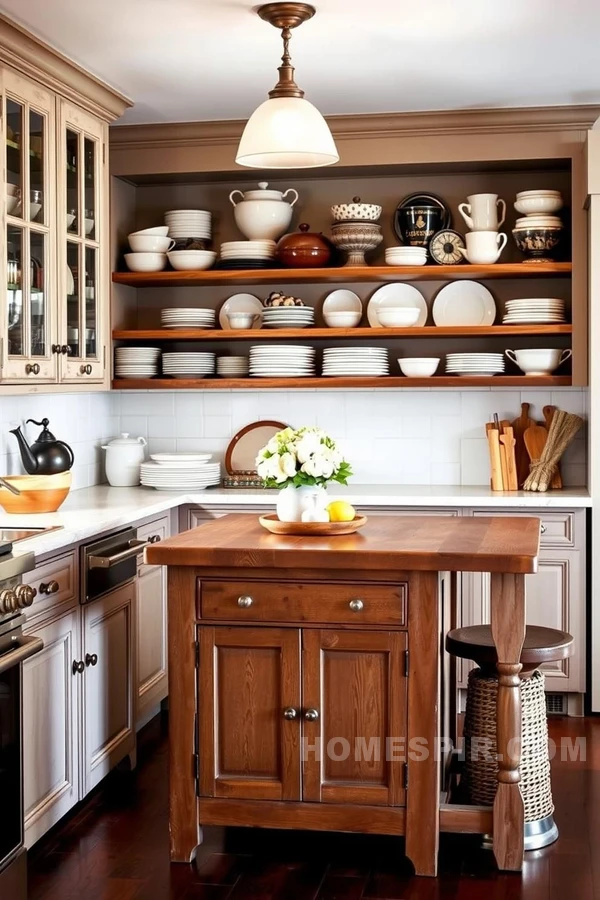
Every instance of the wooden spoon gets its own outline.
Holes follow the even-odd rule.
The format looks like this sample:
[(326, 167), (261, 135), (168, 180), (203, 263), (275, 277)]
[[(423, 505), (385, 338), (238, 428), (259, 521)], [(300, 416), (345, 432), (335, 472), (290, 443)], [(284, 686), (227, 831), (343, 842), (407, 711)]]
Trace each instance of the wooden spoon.
[(521, 415), (512, 422), (513, 433), (516, 443), (515, 447), (516, 465), (518, 481), (518, 486), (521, 487), (529, 474), (529, 463), (530, 459), (524, 443), (524, 433), (530, 426), (536, 424), (529, 416), (530, 403), (521, 403)]
[[(551, 405), (547, 405), (543, 407), (543, 412), (545, 420), (545, 425), (548, 432), (549, 432), (552, 421), (557, 408)], [(550, 488), (557, 489), (562, 489), (563, 485), (559, 465), (557, 467), (552, 477)]]
[(528, 427), (523, 436), (526, 449), (530, 460), (539, 460), (545, 446), (548, 437), (548, 433), (546, 427), (534, 423)]

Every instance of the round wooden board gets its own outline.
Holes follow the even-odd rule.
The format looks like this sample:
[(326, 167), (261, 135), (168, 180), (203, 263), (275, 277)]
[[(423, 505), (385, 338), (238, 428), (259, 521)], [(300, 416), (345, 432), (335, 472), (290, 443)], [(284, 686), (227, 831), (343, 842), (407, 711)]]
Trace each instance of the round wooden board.
[(356, 516), (353, 521), (345, 522), (329, 522), (325, 523), (313, 522), (281, 522), (275, 514), (269, 514), (258, 517), (262, 527), (274, 534), (281, 535), (308, 536), (328, 536), (345, 535), (354, 533), (364, 526), (368, 520), (366, 516)]

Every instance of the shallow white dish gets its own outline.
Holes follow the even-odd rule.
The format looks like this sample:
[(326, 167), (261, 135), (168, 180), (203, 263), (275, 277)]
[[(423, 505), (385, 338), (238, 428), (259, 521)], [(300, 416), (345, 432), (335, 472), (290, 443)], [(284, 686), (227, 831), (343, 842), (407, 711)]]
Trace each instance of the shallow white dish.
[(409, 307), (393, 308), (382, 308), (377, 311), (377, 317), (380, 325), (384, 327), (411, 327), (416, 323), (420, 315), (420, 310), (416, 307), (411, 308)]
[(181, 250), (179, 251), (172, 251), (167, 253), (168, 260), (173, 269), (181, 271), (194, 270), (204, 270), (210, 268), (215, 261), (217, 256), (216, 252), (203, 250)]
[(189, 453), (184, 452), (175, 454), (167, 453), (160, 453), (150, 454), (150, 459), (158, 463), (196, 462), (207, 462), (212, 458), (213, 454), (201, 453)]
[(136, 253), (125, 254), (125, 261), (130, 271), (135, 272), (157, 272), (163, 270), (167, 262), (167, 257), (166, 253)]
[(327, 327), (334, 328), (352, 328), (356, 327), (360, 324), (362, 317), (362, 311), (359, 312), (347, 311), (340, 312), (324, 313), (324, 319)]
[(406, 377), (430, 377), (434, 375), (439, 365), (440, 358), (405, 358), (397, 360), (401, 371)]
[(344, 289), (337, 289), (328, 294), (324, 301), (322, 309), (322, 314), (350, 312), (362, 314), (363, 309), (362, 302), (358, 295), (352, 291)]
[(168, 234), (168, 225), (162, 225), (160, 226), (156, 226), (143, 229), (134, 232), (129, 235), (130, 237), (134, 235), (152, 235), (166, 237)]
[(377, 310), (388, 307), (417, 307), (420, 311), (419, 316), (415, 324), (422, 327), (427, 320), (428, 310), (426, 302), (422, 294), (411, 285), (399, 283), (393, 283), (382, 286), (372, 296), (367, 307), (367, 316), (370, 326), (376, 328), (382, 327), (378, 320)]
[(228, 330), (228, 322), (227, 315), (238, 312), (245, 313), (257, 314), (261, 317), (256, 320), (251, 329), (256, 330), (262, 328), (262, 315), (264, 308), (262, 303), (259, 298), (254, 295), (247, 293), (241, 293), (230, 296), (223, 304), (219, 312), (219, 323), (222, 329)]
[(439, 326), (465, 326), (492, 325), (496, 317), (496, 305), (493, 297), (489, 290), (477, 282), (471, 281), (459, 281), (448, 284), (440, 290), (435, 299), (432, 310), (434, 322)]

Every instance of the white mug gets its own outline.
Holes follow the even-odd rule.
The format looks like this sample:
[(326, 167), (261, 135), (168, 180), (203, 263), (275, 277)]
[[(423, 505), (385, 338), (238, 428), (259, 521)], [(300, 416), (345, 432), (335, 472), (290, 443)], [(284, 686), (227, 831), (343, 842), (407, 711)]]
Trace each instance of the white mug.
[[(472, 195), (467, 197), (467, 203), (459, 204), (458, 209), (469, 228), (473, 231), (497, 231), (505, 221), (506, 211), (506, 203), (495, 194), (486, 193)], [(501, 217), (498, 221), (498, 205), (502, 207)]]
[(514, 351), (510, 349), (505, 350), (506, 356), (512, 361), (528, 376), (537, 376), (546, 375), (551, 373), (572, 356), (572, 351), (569, 349), (561, 350), (557, 348), (545, 349), (547, 348), (537, 348), (533, 349), (525, 349)]
[(466, 244), (466, 250), (462, 248), (458, 248), (461, 254), (472, 264), (484, 265), (495, 263), (498, 259), (507, 243), (507, 235), (504, 233), (499, 233), (495, 231), (476, 231), (465, 234)]

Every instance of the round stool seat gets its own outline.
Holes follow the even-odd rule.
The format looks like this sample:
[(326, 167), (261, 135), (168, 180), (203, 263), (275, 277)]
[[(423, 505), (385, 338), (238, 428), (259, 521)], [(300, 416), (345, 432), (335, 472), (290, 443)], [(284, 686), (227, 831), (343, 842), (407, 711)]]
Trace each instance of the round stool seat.
[[(569, 633), (555, 629), (540, 626), (528, 625), (520, 658), (522, 666), (521, 676), (526, 677), (544, 663), (569, 658), (573, 653), (573, 638)], [(492, 636), (491, 625), (475, 625), (451, 630), (446, 637), (446, 650), (455, 656), (475, 661), (484, 672), (496, 671), (497, 653)]]

